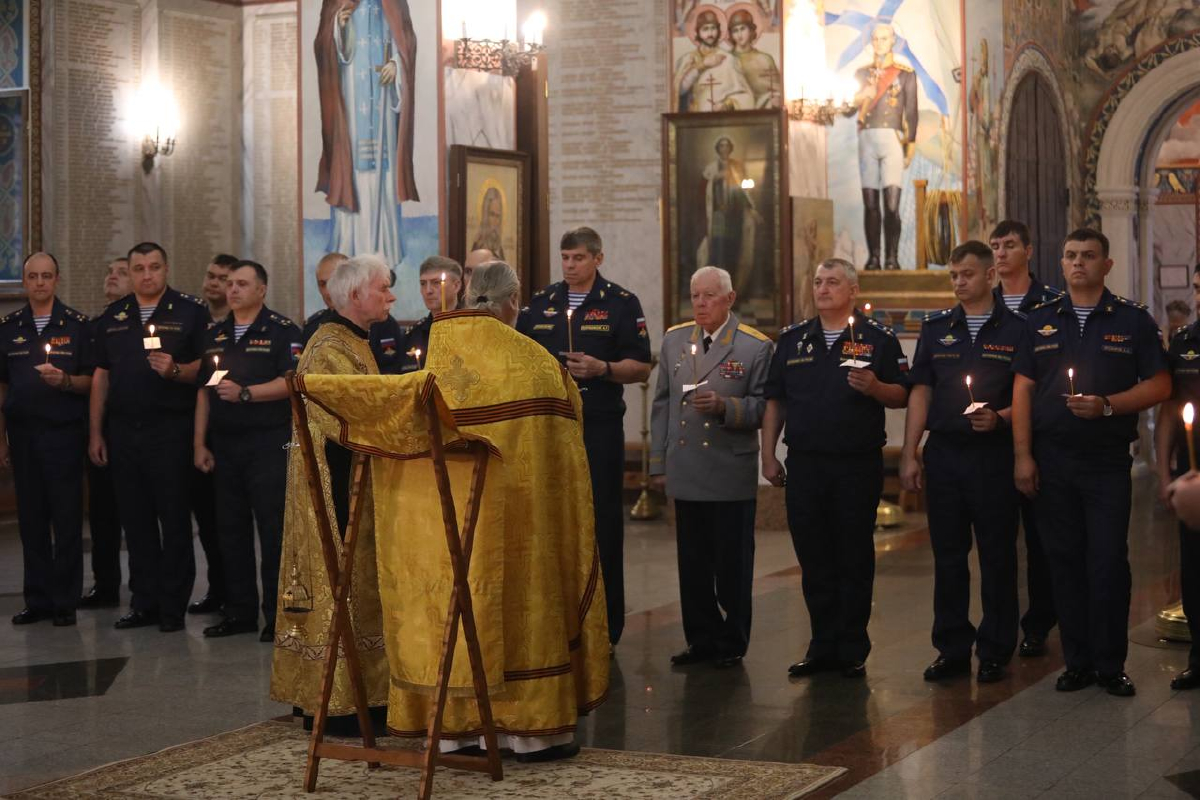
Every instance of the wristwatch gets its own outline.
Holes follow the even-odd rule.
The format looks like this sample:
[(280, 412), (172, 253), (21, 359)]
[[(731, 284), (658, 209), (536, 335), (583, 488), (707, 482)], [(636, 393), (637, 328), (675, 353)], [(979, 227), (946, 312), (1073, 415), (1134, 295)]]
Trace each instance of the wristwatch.
[(242, 387), (240, 391), (238, 396), (240, 402), (245, 403), (251, 402), (252, 397), (251, 392), (249, 387)]
[(1105, 417), (1110, 417), (1114, 414), (1113, 409), (1107, 397), (1101, 395), (1101, 399), (1103, 403), (1102, 415)]
[(171, 379), (177, 379), (181, 373), (181, 369), (177, 362), (172, 366)]

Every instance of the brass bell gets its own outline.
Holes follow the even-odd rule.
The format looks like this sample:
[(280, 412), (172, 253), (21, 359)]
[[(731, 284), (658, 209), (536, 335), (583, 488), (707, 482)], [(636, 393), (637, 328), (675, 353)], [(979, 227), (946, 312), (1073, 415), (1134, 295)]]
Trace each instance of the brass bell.
[(298, 563), (294, 561), (292, 567), (289, 584), (282, 594), (284, 616), (289, 621), (290, 625), (286, 635), (293, 638), (301, 638), (304, 633), (304, 625), (309, 614), (313, 609), (313, 600), (311, 592), (302, 581)]

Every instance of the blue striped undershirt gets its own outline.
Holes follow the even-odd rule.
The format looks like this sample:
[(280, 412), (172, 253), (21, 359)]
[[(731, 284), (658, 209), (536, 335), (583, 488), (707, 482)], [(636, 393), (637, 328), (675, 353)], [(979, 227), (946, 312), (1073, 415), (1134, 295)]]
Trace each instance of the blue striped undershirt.
[(980, 315), (965, 315), (966, 322), (972, 341), (976, 339), (981, 329), (990, 317), (990, 314), (984, 314)]
[(33, 320), (36, 329), (39, 335), (49, 322), (51, 318), (50, 314), (45, 315), (34, 315)]

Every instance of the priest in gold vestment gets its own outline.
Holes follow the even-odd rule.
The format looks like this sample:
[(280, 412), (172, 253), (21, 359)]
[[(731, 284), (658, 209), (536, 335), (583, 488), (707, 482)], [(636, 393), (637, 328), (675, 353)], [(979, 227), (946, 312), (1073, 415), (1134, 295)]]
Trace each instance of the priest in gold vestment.
[[(306, 715), (314, 715), (319, 704), (322, 672), (329, 645), (328, 634), (333, 612), (332, 590), (328, 581), (316, 515), (298, 449), (292, 449), (288, 468), (287, 491), (279, 587), (281, 592), (290, 584), (294, 566), (313, 598), (313, 607), (303, 625), (303, 636), (291, 636), (282, 598), (278, 605), (270, 695), (273, 700), (303, 709)], [(338, 266), (328, 284), (335, 311), (313, 336), (299, 359), (298, 374), (378, 375), (367, 332), (371, 324), (385, 319), (393, 302), (389, 267), (380, 258), (370, 255), (353, 258)], [(350, 599), (350, 612), (369, 705), (384, 706), (388, 698), (388, 667), (384, 649), (380, 600), (376, 575), (372, 499), (369, 489), (363, 496), (365, 504), (361, 520)], [(338, 423), (327, 411), (309, 402), (307, 412), (332, 530), (337, 531), (331, 487), (334, 481), (347, 481), (349, 476), (327, 461), (324, 443), (338, 438)], [(344, 658), (338, 662), (329, 711), (333, 717), (353, 715), (356, 708)], [(341, 558), (341, 540), (334, 542)]]

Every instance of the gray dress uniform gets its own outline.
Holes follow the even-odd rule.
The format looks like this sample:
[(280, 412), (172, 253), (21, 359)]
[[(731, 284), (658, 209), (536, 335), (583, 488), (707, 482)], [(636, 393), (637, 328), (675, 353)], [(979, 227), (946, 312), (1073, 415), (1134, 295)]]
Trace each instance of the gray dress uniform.
[[(705, 351), (703, 328), (691, 322), (673, 327), (664, 334), (653, 406), (650, 474), (666, 476), (666, 492), (675, 500), (678, 558), (683, 624), (689, 651), (696, 656), (736, 661), (746, 652), (750, 631), (754, 541), (753, 537), (758, 479), (758, 432), (765, 407), (763, 392), (773, 348), (769, 337), (743, 324), (732, 314)], [(716, 391), (725, 401), (724, 418), (696, 411), (691, 404), (695, 391)], [(697, 390), (684, 391), (685, 386), (702, 383)]]

